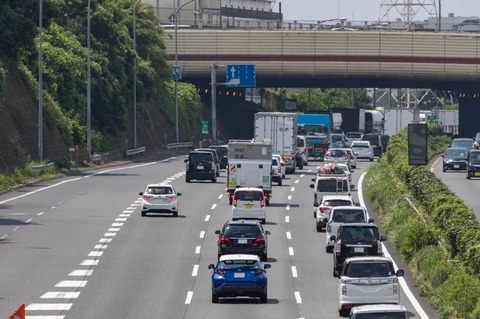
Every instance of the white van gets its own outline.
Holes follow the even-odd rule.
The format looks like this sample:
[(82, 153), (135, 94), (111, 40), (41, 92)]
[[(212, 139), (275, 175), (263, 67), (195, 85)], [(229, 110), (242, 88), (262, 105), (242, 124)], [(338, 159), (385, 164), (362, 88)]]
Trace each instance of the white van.
[(303, 169), (303, 165), (308, 165), (308, 147), (306, 137), (302, 135), (297, 135), (297, 144), (296, 142), (297, 149), (297, 153), (301, 158), (303, 163), (302, 167)]
[(242, 187), (236, 189), (234, 193), (232, 207), (232, 220), (234, 221), (240, 219), (253, 219), (260, 220), (263, 225), (266, 220), (266, 202), (264, 193), (261, 188), (249, 187)]
[(383, 319), (381, 318), (398, 319), (409, 319), (411, 314), (405, 307), (400, 305), (383, 304), (367, 305), (352, 307), (350, 314), (350, 319), (371, 319), (376, 318)]

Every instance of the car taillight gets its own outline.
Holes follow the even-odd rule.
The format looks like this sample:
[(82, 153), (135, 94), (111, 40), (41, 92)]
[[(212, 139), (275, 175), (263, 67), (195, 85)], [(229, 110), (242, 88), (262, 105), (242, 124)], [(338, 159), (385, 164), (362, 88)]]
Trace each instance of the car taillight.
[(219, 238), (219, 243), (222, 244), (229, 244), (231, 243), (231, 239), (228, 236), (222, 235)]
[(234, 198), (233, 201), (232, 205), (235, 207), (237, 207), (237, 198)]
[(266, 243), (265, 238), (261, 235), (259, 236), (257, 236), (254, 241), (255, 244), (264, 244)]
[(224, 271), (219, 269), (218, 269), (215, 271), (218, 275), (223, 276), (224, 275)]
[(282, 167), (281, 169), (281, 165), (279, 165), (277, 170), (279, 174), (280, 172), (281, 174)]
[(261, 207), (264, 207), (265, 205), (265, 200), (263, 195), (260, 202)]
[(147, 200), (153, 197), (154, 196), (148, 195), (144, 195), (141, 197), (145, 200)]
[(166, 197), (172, 201), (176, 201), (177, 197), (176, 195), (167, 195)]
[(218, 288), (221, 284), (220, 282), (215, 282), (214, 284), (214, 288)]
[(320, 206), (319, 209), (321, 212), (325, 211), (330, 209), (330, 207), (326, 206)]
[(263, 274), (263, 269), (257, 269), (256, 274), (256, 275), (260, 275)]
[(265, 283), (263, 282), (261, 283), (259, 283), (259, 284), (261, 288), (265, 288)]

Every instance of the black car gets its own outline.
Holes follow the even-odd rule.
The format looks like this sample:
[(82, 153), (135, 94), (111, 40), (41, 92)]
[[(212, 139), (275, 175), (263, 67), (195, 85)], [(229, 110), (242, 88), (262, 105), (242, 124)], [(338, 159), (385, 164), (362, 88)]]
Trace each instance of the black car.
[(442, 169), (444, 173), (448, 170), (465, 170), (467, 165), (467, 153), (466, 149), (457, 147), (458, 148), (447, 148), (443, 155), (442, 154), (443, 160), (443, 164)]
[(348, 223), (340, 226), (337, 232), (337, 236), (333, 235), (329, 238), (335, 242), (334, 251), (334, 261), (333, 274), (336, 271), (341, 272), (345, 260), (350, 257), (359, 256), (383, 256), (381, 241), (384, 241), (388, 238), (379, 235), (378, 226), (371, 223)]
[(472, 177), (480, 177), (480, 150), (474, 149), (470, 149), (472, 150), (468, 151), (467, 158), (467, 167), (466, 178), (469, 179)]
[(365, 134), (362, 136), (362, 140), (365, 141), (369, 141), (374, 151), (374, 156), (379, 156), (379, 157), (383, 154), (384, 150), (383, 151), (383, 146), (381, 138), (381, 135), (373, 133), (368, 133), (370, 134)]
[(189, 183), (193, 180), (210, 180), (214, 183), (216, 182), (217, 172), (217, 167), (215, 163), (213, 155), (211, 152), (197, 151), (190, 151), (188, 158), (184, 160), (187, 163), (186, 168), (186, 182)]
[(220, 169), (226, 169), (228, 164), (228, 146), (226, 145), (211, 145), (207, 148), (211, 148), (217, 151), (217, 154), (219, 158), (220, 162)]
[(267, 260), (268, 252), (268, 241), (267, 236), (270, 235), (270, 231), (265, 231), (263, 227), (259, 221), (247, 220), (241, 220), (237, 221), (227, 221), (221, 230), (214, 231), (218, 236), (218, 257), (227, 254), (250, 254), (259, 256), (262, 261)]
[(451, 143), (450, 147), (452, 147), (465, 148), (467, 151), (474, 148), (474, 140), (470, 138), (454, 138)]
[(208, 147), (206, 148), (198, 148), (194, 150), (197, 151), (201, 151), (208, 152), (212, 153), (216, 167), (216, 175), (217, 177), (220, 176), (220, 170), (221, 166), (220, 161), (220, 157), (219, 157), (217, 152), (216, 149), (215, 149)]

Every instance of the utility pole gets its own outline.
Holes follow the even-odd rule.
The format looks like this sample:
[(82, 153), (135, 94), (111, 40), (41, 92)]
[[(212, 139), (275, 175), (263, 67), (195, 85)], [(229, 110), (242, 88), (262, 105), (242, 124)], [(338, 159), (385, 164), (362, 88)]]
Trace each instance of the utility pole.
[(212, 64), (211, 67), (211, 100), (212, 125), (212, 137), (215, 141), (217, 139), (216, 128), (216, 84), (217, 86), (216, 79), (216, 71), (218, 67), (216, 64)]
[(43, 55), (42, 51), (43, 47), (43, 0), (40, 0), (39, 7), (39, 72), (39, 80), (38, 113), (38, 149), (39, 161), (43, 161)]
[(90, 0), (88, 0), (87, 17), (87, 149), (89, 156), (89, 162), (91, 159), (92, 152), (91, 143), (91, 56), (90, 33)]

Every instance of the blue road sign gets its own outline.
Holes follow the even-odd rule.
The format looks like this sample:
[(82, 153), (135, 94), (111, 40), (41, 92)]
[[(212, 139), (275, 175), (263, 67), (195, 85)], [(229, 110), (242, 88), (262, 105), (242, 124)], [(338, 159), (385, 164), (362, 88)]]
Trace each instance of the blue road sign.
[(246, 65), (226, 65), (226, 87), (256, 87), (256, 78), (255, 65), (251, 64)]

